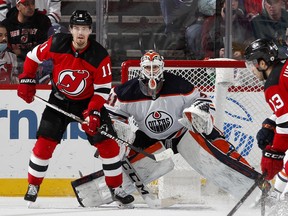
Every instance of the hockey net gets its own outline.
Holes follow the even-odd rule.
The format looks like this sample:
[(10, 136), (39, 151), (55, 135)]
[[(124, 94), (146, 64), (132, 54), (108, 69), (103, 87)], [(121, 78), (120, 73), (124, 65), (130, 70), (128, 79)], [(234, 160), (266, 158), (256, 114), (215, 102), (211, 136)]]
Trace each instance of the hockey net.
[[(263, 83), (259, 81), (252, 73), (247, 70), (243, 61), (239, 61), (228, 59), (214, 59), (210, 60), (195, 61), (193, 60), (166, 60), (164, 70), (182, 77), (190, 82), (199, 89), (211, 97), (215, 103), (216, 111), (214, 114), (215, 125), (224, 132), (225, 138), (234, 145), (236, 149), (256, 170), (260, 172), (260, 166), (261, 152), (257, 145), (256, 134), (260, 128), (263, 120), (272, 114), (264, 98), (263, 87)], [(122, 83), (130, 79), (137, 77), (140, 69), (139, 65), (140, 61), (136, 60), (130, 60), (123, 63), (121, 69), (121, 81)], [(180, 155), (176, 155), (173, 159), (175, 163), (175, 171), (179, 177), (183, 172), (186, 176), (188, 171), (194, 170), (182, 159)], [(164, 189), (164, 193), (169, 193), (176, 190), (170, 190), (168, 185), (168, 189)], [(159, 190), (159, 181), (153, 183), (157, 190)], [(174, 184), (181, 184), (178, 179)], [(187, 193), (186, 188), (181, 193)], [(166, 194), (163, 196), (170, 196), (170, 194)], [(202, 184), (206, 181), (202, 179)], [(193, 175), (198, 178), (197, 174)]]

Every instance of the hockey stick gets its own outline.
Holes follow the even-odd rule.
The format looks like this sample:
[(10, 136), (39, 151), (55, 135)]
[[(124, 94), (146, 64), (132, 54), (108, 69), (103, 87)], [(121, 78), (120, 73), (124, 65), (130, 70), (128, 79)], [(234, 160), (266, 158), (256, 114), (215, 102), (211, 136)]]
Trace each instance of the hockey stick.
[[(170, 148), (163, 151), (159, 153), (151, 154), (147, 152), (142, 150), (143, 149), (138, 148), (127, 142), (126, 141), (116, 137), (109, 133), (108, 133), (100, 128), (98, 128), (98, 131), (100, 134), (112, 139), (119, 143), (124, 145), (132, 149), (137, 152), (142, 154), (156, 161), (159, 161), (164, 160), (169, 158), (174, 154), (172, 149)], [(49, 103), (49, 102), (42, 98), (36, 95), (33, 97), (35, 98), (49, 107), (73, 119), (82, 124), (86, 122), (80, 118), (72, 113), (67, 112), (63, 110), (55, 105)]]
[(265, 199), (267, 196), (267, 194), (263, 191), (262, 190), (261, 198), (260, 198), (261, 212), (261, 216), (265, 216)]
[(134, 183), (137, 190), (143, 199), (147, 204), (149, 207), (154, 209), (157, 208), (163, 208), (168, 207), (172, 205), (176, 204), (176, 200), (172, 198), (158, 199), (152, 194), (150, 190), (143, 182), (141, 178), (131, 164), (129, 160), (125, 157), (125, 158), (122, 162), (122, 166), (124, 171), (128, 177), (129, 177), (133, 184)]
[[(270, 190), (271, 186), (269, 182), (264, 179), (266, 175), (264, 174), (262, 175), (261, 175), (259, 179), (256, 179), (254, 184), (251, 187), (244, 195), (240, 200), (234, 207), (227, 215), (228, 216), (232, 216), (239, 208), (249, 196), (250, 196), (257, 186), (262, 190), (262, 193), (266, 193)], [(261, 213), (262, 215), (262, 212)]]

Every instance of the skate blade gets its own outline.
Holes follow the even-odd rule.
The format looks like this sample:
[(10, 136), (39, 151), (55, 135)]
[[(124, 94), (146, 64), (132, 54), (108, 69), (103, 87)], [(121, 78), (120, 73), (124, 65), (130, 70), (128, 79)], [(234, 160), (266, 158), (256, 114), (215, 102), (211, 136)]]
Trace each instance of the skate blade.
[(38, 207), (37, 204), (34, 203), (36, 202), (28, 201), (27, 202), (27, 208), (37, 208)]
[(133, 204), (132, 203), (126, 204), (124, 204), (120, 202), (115, 202), (118, 204), (118, 208), (121, 209), (134, 209), (135, 208)]

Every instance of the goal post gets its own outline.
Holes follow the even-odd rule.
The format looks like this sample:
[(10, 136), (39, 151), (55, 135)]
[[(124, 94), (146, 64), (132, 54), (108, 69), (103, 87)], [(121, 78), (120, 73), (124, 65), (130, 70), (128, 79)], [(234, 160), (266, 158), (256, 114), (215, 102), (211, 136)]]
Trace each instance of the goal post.
[[(258, 171), (260, 172), (261, 151), (257, 145), (256, 135), (264, 119), (271, 116), (272, 112), (266, 103), (264, 98), (263, 87), (263, 83), (258, 80), (251, 72), (246, 69), (245, 62), (231, 59), (215, 59), (211, 60), (164, 60), (164, 70), (182, 77), (190, 82), (202, 92), (210, 96), (215, 104), (216, 112), (212, 113), (216, 127), (223, 131), (226, 139), (235, 146), (236, 150)], [(122, 63), (121, 70), (121, 83), (133, 78), (138, 77), (140, 69), (140, 60), (129, 60)], [(175, 170), (189, 170), (186, 163), (177, 158), (175, 165)]]

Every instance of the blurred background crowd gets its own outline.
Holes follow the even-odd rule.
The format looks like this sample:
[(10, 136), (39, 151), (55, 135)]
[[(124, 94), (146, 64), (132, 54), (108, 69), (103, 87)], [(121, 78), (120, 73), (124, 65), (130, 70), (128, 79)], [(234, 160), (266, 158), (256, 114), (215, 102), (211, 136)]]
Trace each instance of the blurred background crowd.
[[(284, 56), (287, 52), (288, 34), (288, 0), (282, 0), (73, 0), (0, 0), (0, 84), (14, 84), (18, 82), (17, 78), (21, 70), (27, 52), (37, 45), (46, 41), (48, 37), (59, 32), (68, 32), (69, 20), (73, 11), (77, 9), (88, 10), (93, 17), (93, 32), (92, 37), (104, 46), (109, 52), (111, 56), (114, 82), (119, 82), (121, 74), (121, 63), (127, 60), (140, 58), (147, 50), (152, 49), (157, 51), (167, 59), (199, 60), (215, 58), (231, 58), (242, 61), (245, 47), (252, 41), (258, 38), (265, 38), (274, 40), (280, 48)], [(39, 66), (38, 75), (38, 83), (48, 83), (50, 73), (53, 68), (53, 62), (48, 60)]]

